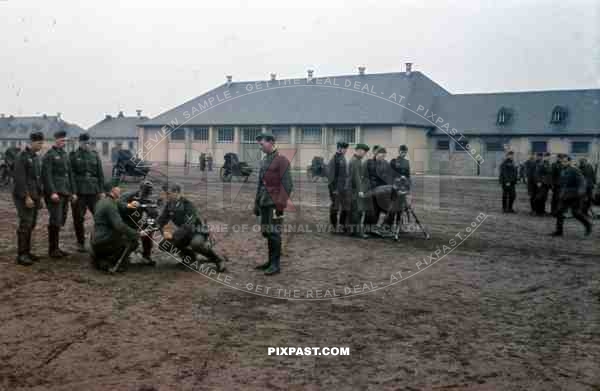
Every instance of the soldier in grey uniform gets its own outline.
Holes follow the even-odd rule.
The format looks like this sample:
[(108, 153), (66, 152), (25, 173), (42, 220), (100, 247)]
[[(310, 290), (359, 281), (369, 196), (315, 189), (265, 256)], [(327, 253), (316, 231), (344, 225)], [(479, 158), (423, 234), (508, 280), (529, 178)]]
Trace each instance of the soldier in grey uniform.
[(372, 200), (367, 195), (369, 188), (369, 178), (367, 168), (367, 164), (364, 158), (370, 147), (366, 144), (360, 143), (355, 146), (355, 152), (350, 163), (350, 170), (352, 202), (351, 201), (352, 230), (354, 235), (364, 239), (369, 238), (365, 231), (365, 224), (366, 214), (369, 210), (368, 204)]
[(40, 132), (35, 132), (30, 134), (30, 145), (17, 155), (14, 163), (15, 180), (13, 192), (13, 199), (17, 210), (18, 218), (17, 240), (18, 248), (17, 263), (23, 265), (30, 265), (34, 262), (40, 259), (31, 253), (31, 237), (37, 221), (38, 211), (41, 207), (42, 188), (41, 167), (40, 159), (37, 154), (43, 146), (44, 142), (44, 135)]
[(342, 142), (338, 142), (336, 152), (329, 162), (328, 168), (329, 184), (329, 190), (331, 202), (330, 211), (330, 223), (334, 228), (335, 232), (344, 232), (348, 229), (348, 224), (351, 196), (349, 186), (349, 167), (345, 155), (348, 147), (348, 143)]
[(83, 133), (79, 137), (80, 146), (77, 150), (70, 153), (70, 159), (74, 180), (73, 185), (74, 191), (77, 195), (77, 200), (71, 204), (74, 228), (77, 240), (79, 252), (86, 252), (84, 245), (85, 239), (84, 223), (86, 211), (89, 210), (93, 216), (97, 202), (103, 195), (104, 177), (101, 160), (96, 151), (91, 151), (89, 143), (90, 138), (87, 133)]
[(58, 258), (70, 255), (59, 248), (59, 241), (60, 229), (64, 225), (67, 215), (69, 200), (76, 201), (78, 197), (73, 192), (73, 180), (70, 160), (67, 153), (64, 149), (66, 138), (66, 131), (59, 131), (54, 134), (55, 140), (53, 147), (48, 150), (43, 159), (42, 168), (45, 202), (49, 213), (48, 240), (49, 244), (48, 251), (50, 258)]

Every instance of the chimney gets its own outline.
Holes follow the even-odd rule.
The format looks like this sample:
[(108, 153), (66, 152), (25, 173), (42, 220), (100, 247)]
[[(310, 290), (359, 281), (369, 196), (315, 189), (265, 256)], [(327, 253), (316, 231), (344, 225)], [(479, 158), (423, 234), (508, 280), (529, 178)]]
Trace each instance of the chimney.
[(271, 81), (275, 81), (276, 79), (276, 73), (272, 73), (270, 74), (271, 80)]
[(366, 67), (362, 66), (359, 66), (358, 69), (359, 71), (359, 75), (364, 75), (365, 73)]
[(405, 62), (406, 70), (406, 75), (409, 76), (411, 75), (412, 70), (412, 66), (413, 64), (409, 62), (407, 62), (406, 64)]
[(5, 118), (5, 114), (3, 113), (1, 113), (0, 116), (0, 118)]
[(105, 120), (109, 120), (113, 118), (112, 117), (110, 114), (106, 114), (105, 116)]
[(227, 86), (229, 87), (232, 83), (232, 75), (228, 75), (226, 76), (227, 82)]
[(42, 116), (43, 119), (47, 119), (47, 114), (44, 113)]
[(118, 116), (118, 118), (123, 118), (124, 116), (124, 115), (123, 111), (119, 111)]
[(62, 113), (61, 112), (57, 112), (56, 114), (57, 120), (61, 120), (61, 117)]
[(141, 109), (137, 109), (136, 111), (138, 118), (140, 118), (142, 113), (142, 110)]
[(313, 76), (314, 70), (309, 69), (308, 71), (307, 69), (307, 78), (308, 80), (312, 80)]

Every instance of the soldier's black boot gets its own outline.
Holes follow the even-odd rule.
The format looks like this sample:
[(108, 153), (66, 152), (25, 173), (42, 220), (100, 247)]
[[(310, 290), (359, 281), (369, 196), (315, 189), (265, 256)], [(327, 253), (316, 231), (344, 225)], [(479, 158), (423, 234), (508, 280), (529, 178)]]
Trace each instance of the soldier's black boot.
[(260, 270), (266, 270), (270, 267), (272, 256), (272, 245), (271, 240), (267, 240), (268, 246), (268, 257), (267, 261), (255, 267), (255, 269)]
[(48, 253), (51, 258), (61, 258), (65, 256), (65, 253), (60, 250), (58, 246), (59, 240), (59, 233), (60, 227), (54, 226), (48, 226), (48, 240), (49, 248)]
[(40, 261), (40, 257), (31, 253), (31, 242), (32, 232), (31, 230), (26, 232), (26, 240), (27, 246), (26, 246), (29, 257), (33, 262), (37, 262)]
[(74, 228), (77, 240), (77, 251), (81, 253), (83, 253), (87, 252), (85, 248), (85, 233), (84, 229), (83, 222), (75, 222), (74, 224)]
[(264, 274), (267, 275), (272, 275), (280, 273), (280, 268), (281, 246), (281, 239), (277, 240), (272, 240), (272, 249), (271, 264)]
[(31, 259), (28, 254), (27, 245), (27, 232), (17, 231), (18, 254), (16, 259), (16, 263), (21, 265), (28, 266), (32, 265), (33, 261)]

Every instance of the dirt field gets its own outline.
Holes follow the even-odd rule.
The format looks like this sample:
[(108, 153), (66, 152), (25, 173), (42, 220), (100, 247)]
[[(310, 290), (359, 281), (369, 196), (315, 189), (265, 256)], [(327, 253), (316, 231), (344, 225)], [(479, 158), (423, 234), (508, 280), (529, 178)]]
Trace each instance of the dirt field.
[[(327, 223), (327, 185), (296, 180), (295, 211), (287, 214), (286, 223), (307, 225), (305, 231), (289, 234), (281, 275), (267, 278), (252, 268), (266, 257), (266, 245), (259, 234), (252, 231), (255, 183), (222, 185), (213, 174), (204, 185), (195, 171), (184, 177), (180, 170), (169, 175), (178, 178), (211, 223), (229, 227), (227, 232), (215, 232), (219, 249), (231, 258), (226, 276), (183, 270), (172, 259), (156, 254), (157, 268), (137, 266), (113, 277), (91, 269), (87, 256), (79, 254), (57, 261), (46, 258), (30, 268), (15, 265), (16, 218), (9, 192), (0, 193), (0, 262), (3, 271), (0, 277), (0, 390), (247, 390), (278, 389), (493, 390), (600, 390), (600, 226), (589, 239), (575, 220), (567, 220), (565, 238), (553, 239), (547, 236), (553, 229), (554, 219), (529, 217), (524, 184), (519, 186), (517, 215), (501, 215), (500, 192), (495, 180), (417, 178), (414, 195), (417, 214), (430, 229), (433, 237), (426, 242), (419, 233), (404, 234), (399, 242), (374, 239), (365, 241), (318, 231), (314, 223)], [(350, 356), (268, 356), (267, 347), (350, 347)], [(47, 249), (45, 209), (35, 233), (34, 253), (46, 256)], [(70, 216), (62, 241), (64, 249), (74, 251), (75, 243)], [(248, 224), (247, 232), (233, 232), (236, 224)]]

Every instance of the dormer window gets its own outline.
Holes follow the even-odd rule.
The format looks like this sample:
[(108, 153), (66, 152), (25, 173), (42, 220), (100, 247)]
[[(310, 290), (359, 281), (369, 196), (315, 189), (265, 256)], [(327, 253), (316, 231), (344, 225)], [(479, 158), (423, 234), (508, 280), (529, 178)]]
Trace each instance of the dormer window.
[(557, 106), (553, 109), (550, 123), (555, 124), (564, 124), (567, 118), (567, 116), (568, 112), (567, 112), (566, 108), (565, 108), (561, 106)]
[(505, 125), (509, 123), (511, 119), (511, 112), (507, 108), (503, 107), (498, 111), (497, 118), (497, 125)]

